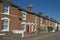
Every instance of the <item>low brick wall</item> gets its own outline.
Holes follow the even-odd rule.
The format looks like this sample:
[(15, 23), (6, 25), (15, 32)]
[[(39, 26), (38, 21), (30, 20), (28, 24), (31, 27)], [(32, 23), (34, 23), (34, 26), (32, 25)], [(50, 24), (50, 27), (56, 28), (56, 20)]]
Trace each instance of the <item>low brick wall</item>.
[(20, 40), (18, 39), (22, 38), (22, 34), (7, 34), (5, 35), (0, 35), (0, 40)]

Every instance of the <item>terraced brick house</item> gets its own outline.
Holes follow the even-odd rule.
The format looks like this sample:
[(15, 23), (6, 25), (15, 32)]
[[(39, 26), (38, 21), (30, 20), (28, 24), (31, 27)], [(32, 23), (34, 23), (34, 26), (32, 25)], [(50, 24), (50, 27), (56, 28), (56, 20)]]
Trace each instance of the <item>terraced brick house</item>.
[(0, 33), (12, 32), (15, 33), (22, 33), (23, 35), (21, 36), (24, 36), (24, 34), (33, 33), (31, 32), (36, 32), (37, 30), (37, 26), (38, 24), (36, 23), (40, 22), (38, 20), (38, 15), (36, 13), (32, 12), (32, 7), (33, 9), (32, 5), (29, 5), (27, 10), (26, 10), (23, 8), (19, 7), (19, 6), (14, 4), (14, 3), (11, 2), (11, 0), (6, 0), (2, 1), (2, 0), (0, 2), (0, 20), (1, 18), (0, 22), (1, 26), (0, 24)]
[(51, 18), (49, 20), (49, 25), (51, 28), (52, 26), (54, 31), (57, 30), (58, 24), (58, 23), (55, 19)]
[(58, 29), (60, 32), (60, 23), (58, 23)]
[[(42, 29), (40, 30), (45, 29), (46, 30), (48, 25), (52, 26), (53, 25), (51, 20), (49, 20), (48, 16), (44, 17), (42, 14), (42, 12), (39, 12), (39, 14), (34, 13), (33, 10), (33, 6), (31, 5), (28, 6), (27, 9), (25, 9), (13, 3), (12, 4), (12, 0), (0, 0), (0, 33), (1, 35), (7, 33), (7, 32), (18, 33), (22, 33), (22, 37), (23, 37), (30, 34), (30, 35), (36, 33), (38, 31), (36, 30)], [(56, 27), (57, 26), (57, 22), (55, 22)]]
[(44, 18), (43, 13), (41, 10), (39, 13), (39, 23), (40, 27), (39, 25), (41, 31), (42, 30), (46, 30), (47, 32), (47, 28), (49, 24), (49, 20), (48, 17), (50, 16), (46, 15)]

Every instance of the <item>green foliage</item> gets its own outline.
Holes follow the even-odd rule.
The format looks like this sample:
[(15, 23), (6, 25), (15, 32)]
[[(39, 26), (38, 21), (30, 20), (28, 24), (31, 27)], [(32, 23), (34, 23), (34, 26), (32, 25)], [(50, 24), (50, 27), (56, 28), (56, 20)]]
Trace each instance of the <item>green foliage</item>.
[(48, 25), (48, 30), (49, 32), (53, 30), (53, 27), (49, 26)]

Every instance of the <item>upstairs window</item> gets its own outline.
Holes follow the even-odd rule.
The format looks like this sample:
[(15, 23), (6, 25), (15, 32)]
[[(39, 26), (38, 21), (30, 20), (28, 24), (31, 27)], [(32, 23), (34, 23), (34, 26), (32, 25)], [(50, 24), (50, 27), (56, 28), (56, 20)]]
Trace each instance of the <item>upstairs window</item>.
[(22, 13), (22, 18), (25, 19), (26, 15), (25, 13)]
[(6, 2), (4, 5), (4, 10), (3, 8), (4, 12), (3, 10), (4, 14), (9, 14), (9, 6)]
[(42, 18), (40, 18), (40, 23), (42, 23)]
[(27, 13), (23, 11), (22, 12), (22, 19), (25, 20), (26, 20), (26, 15)]
[(5, 17), (6, 18), (2, 18), (2, 31), (9, 31), (9, 23), (10, 19)]
[(4, 5), (4, 13), (8, 13), (8, 5)]

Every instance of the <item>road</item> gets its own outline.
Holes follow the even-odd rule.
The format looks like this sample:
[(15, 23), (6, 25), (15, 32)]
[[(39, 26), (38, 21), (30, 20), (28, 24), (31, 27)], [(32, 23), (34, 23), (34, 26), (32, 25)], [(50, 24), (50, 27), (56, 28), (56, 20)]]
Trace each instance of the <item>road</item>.
[(46, 35), (41, 38), (37, 39), (38, 40), (60, 40), (60, 32), (56, 32), (58, 33), (49, 34), (51, 35)]
[(60, 32), (56, 32), (54, 33), (49, 33), (45, 35), (41, 36), (40, 35), (32, 37), (29, 37), (21, 39), (22, 40), (60, 40)]

